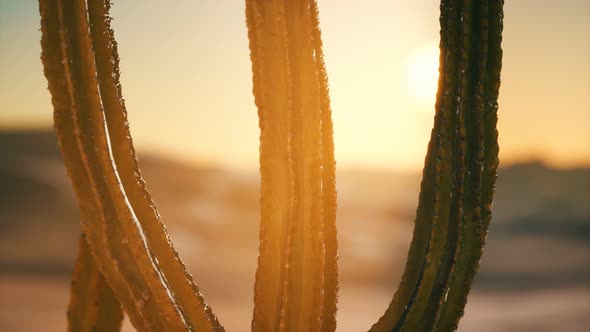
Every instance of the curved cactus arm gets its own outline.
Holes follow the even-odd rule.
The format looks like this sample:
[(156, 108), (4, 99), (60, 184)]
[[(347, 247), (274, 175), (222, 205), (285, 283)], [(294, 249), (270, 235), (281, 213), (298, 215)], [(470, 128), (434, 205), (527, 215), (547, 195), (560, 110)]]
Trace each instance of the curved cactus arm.
[[(424, 277), (425, 270), (429, 267), (427, 259), (432, 244), (438, 244), (439, 239), (434, 243), (432, 236), (437, 236), (437, 227), (439, 232), (445, 229), (445, 219), (448, 219), (448, 212), (444, 213), (440, 210), (444, 209), (442, 199), (447, 199), (443, 192), (450, 196), (448, 180), (449, 172), (449, 161), (452, 157), (452, 151), (448, 149), (449, 141), (452, 141), (453, 131), (451, 127), (453, 114), (449, 109), (455, 102), (442, 91), (453, 91), (456, 84), (452, 75), (448, 78), (443, 73), (450, 70), (449, 65), (455, 61), (454, 50), (447, 50), (448, 36), (447, 27), (442, 25), (442, 21), (447, 19), (447, 11), (441, 11), (441, 30), (439, 78), (435, 118), (424, 166), (418, 205), (413, 235), (403, 275), (397, 291), (383, 316), (371, 327), (371, 331), (391, 331), (399, 327), (399, 322), (404, 320), (416, 299)], [(452, 105), (445, 105), (448, 101)]]
[[(118, 173), (110, 143), (109, 130), (98, 85), (96, 63), (110, 60), (95, 58), (93, 41), (89, 31), (86, 1), (51, 1), (40, 0), (40, 5), (43, 27), (43, 61), (53, 99), (55, 125), (67, 168), (77, 193), (83, 217), (83, 228), (87, 236), (89, 245), (99, 268), (130, 317), (133, 324), (141, 331), (184, 331), (196, 328), (187, 319), (186, 312), (193, 310), (180, 307), (164, 271), (160, 268), (158, 258), (169, 257), (160, 246), (168, 241), (164, 228), (154, 222), (144, 229), (126, 195), (126, 190)], [(177, 262), (175, 273), (185, 276), (185, 270), (181, 263)], [(213, 330), (215, 322), (207, 321), (201, 325)], [(175, 260), (174, 251), (170, 247), (167, 252)], [(207, 311), (206, 307), (202, 305), (194, 311)], [(185, 281), (191, 290), (195, 289), (191, 281)], [(159, 233), (153, 229), (158, 226), (162, 227)], [(210, 318), (204, 313), (204, 321)], [(193, 303), (200, 303), (198, 297)], [(173, 280), (179, 279), (172, 275)]]
[[(168, 291), (160, 272), (155, 268), (155, 262), (150, 254), (136, 219), (129, 207), (119, 184), (119, 180), (110, 157), (110, 151), (105, 133), (104, 122), (96, 81), (92, 48), (88, 34), (85, 1), (56, 1), (55, 6), (59, 24), (56, 28), (59, 33), (65, 85), (69, 93), (70, 103), (69, 115), (72, 120), (75, 138), (83, 168), (88, 178), (97, 213), (91, 220), (83, 219), (84, 231), (89, 234), (98, 221), (102, 226), (104, 241), (89, 237), (90, 247), (98, 252), (98, 246), (106, 245), (111, 257), (95, 256), (98, 266), (112, 266), (112, 272), (104, 268), (105, 276), (111, 285), (119, 278), (108, 278), (111, 272), (117, 274), (125, 283), (117, 287), (113, 287), (118, 297), (130, 296), (129, 301), (121, 301), (123, 305), (131, 302), (150, 328), (184, 330), (184, 322)], [(117, 289), (127, 287), (130, 294), (118, 294)]]
[(496, 127), (502, 56), (501, 46), (503, 23), (503, 1), (489, 1), (489, 7), (481, 11), (479, 21), (483, 22), (480, 36), (473, 36), (473, 47), (480, 49), (481, 54), (485, 54), (486, 60), (474, 60), (475, 67), (474, 74), (478, 77), (480, 82), (475, 87), (476, 91), (474, 103), (479, 117), (469, 124), (475, 129), (471, 134), (475, 143), (472, 149), (470, 164), (472, 175), (472, 203), (475, 207), (470, 214), (466, 214), (460, 224), (461, 229), (457, 252), (454, 259), (455, 263), (449, 278), (448, 290), (440, 306), (435, 327), (436, 331), (448, 331), (456, 329), (466, 303), (468, 294), (480, 261), (491, 217), (491, 209), (498, 163), (498, 135)]
[(78, 257), (75, 266), (70, 289), (70, 300), (67, 313), (68, 321), (68, 332), (107, 332), (120, 331), (122, 325), (123, 313), (121, 306), (115, 297), (111, 289), (98, 269), (95, 263), (87, 244), (85, 236), (81, 235), (79, 243)]
[[(464, 136), (465, 124), (463, 113), (455, 111), (464, 109), (462, 104), (465, 99), (457, 100), (457, 94), (466, 92), (463, 86), (461, 71), (467, 68), (462, 68), (461, 56), (465, 54), (458, 51), (461, 44), (460, 28), (461, 24), (460, 14), (456, 7), (456, 1), (441, 1), (441, 55), (442, 59), (440, 67), (442, 86), (437, 95), (438, 102), (436, 106), (437, 112), (443, 120), (443, 125), (439, 134), (439, 164), (436, 172), (441, 179), (436, 186), (436, 201), (433, 220), (433, 228), (422, 279), (412, 305), (406, 308), (407, 315), (397, 322), (397, 329), (405, 331), (430, 331), (423, 325), (429, 325), (436, 315), (437, 306), (444, 290), (445, 279), (452, 264), (458, 236), (457, 219), (464, 208), (462, 200), (464, 194), (465, 160), (466, 145)], [(471, 33), (465, 30), (465, 34)]]
[(437, 98), (435, 123), (427, 156), (414, 234), (405, 271), (399, 288), (384, 316), (372, 327), (371, 331), (451, 331), (456, 329), (466, 303), (466, 299), (479, 263), (491, 215), (491, 204), (498, 160), (498, 149), (496, 123), (501, 54), (502, 1), (482, 1), (478, 2), (451, 0), (442, 0), (441, 5), (441, 49), (439, 87)]
[[(88, 175), (85, 170), (81, 150), (74, 133), (75, 129), (71, 114), (72, 102), (65, 73), (66, 69), (62, 46), (58, 4), (53, 1), (39, 1), (42, 32), (42, 58), (44, 66), (44, 73), (48, 80), (48, 88), (52, 97), (54, 124), (67, 172), (77, 196), (82, 220), (94, 220), (99, 213)], [(94, 227), (85, 228), (86, 239), (96, 244), (93, 254), (97, 257), (105, 257), (104, 262), (100, 268), (101, 272), (109, 274), (109, 284), (118, 295), (118, 299), (125, 308), (127, 313), (138, 329), (142, 331), (147, 330), (140, 312), (136, 308), (130, 290), (125, 284), (122, 277), (117, 271), (114, 258), (106, 244), (106, 239), (103, 235), (105, 231), (103, 223), (96, 223)]]
[(108, 14), (110, 7), (110, 0), (88, 0), (88, 14), (97, 70), (98, 83), (108, 129), (108, 133), (113, 156), (124, 189), (130, 204), (142, 225), (145, 236), (174, 295), (189, 324), (199, 331), (219, 331), (223, 329), (202, 296), (198, 288), (173, 247), (160, 216), (141, 175), (127, 120), (127, 114), (122, 96), (119, 67), (119, 57), (113, 31), (110, 25), (111, 19)]
[(334, 169), (332, 133), (327, 85), (321, 54), (316, 52), (321, 46), (315, 1), (249, 0), (245, 4), (250, 43), (255, 100), (258, 110), (261, 131), (260, 166), (262, 180), (260, 252), (255, 288), (255, 306), (252, 327), (254, 331), (269, 331), (284, 330), (303, 331), (335, 328), (336, 293), (337, 285)]

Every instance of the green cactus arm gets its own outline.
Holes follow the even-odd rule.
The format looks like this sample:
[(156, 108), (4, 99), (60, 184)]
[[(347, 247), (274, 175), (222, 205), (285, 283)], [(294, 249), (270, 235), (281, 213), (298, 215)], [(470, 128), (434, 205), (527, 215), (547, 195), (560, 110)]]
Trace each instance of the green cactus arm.
[(455, 24), (460, 21), (460, 37), (457, 49), (462, 49), (460, 61), (453, 70), (460, 82), (458, 93), (460, 100), (457, 106), (457, 135), (455, 139), (456, 163), (455, 167), (458, 171), (454, 181), (457, 190), (454, 194), (451, 209), (450, 226), (453, 233), (448, 239), (448, 245), (444, 248), (445, 257), (438, 271), (435, 288), (425, 310), (412, 321), (407, 324), (407, 330), (424, 331), (431, 331), (436, 320), (441, 301), (448, 291), (448, 285), (449, 275), (456, 263), (455, 255), (459, 247), (458, 241), (463, 235), (460, 228), (465, 219), (472, 215), (477, 215), (481, 205), (479, 194), (482, 190), (480, 178), (481, 171), (477, 166), (477, 156), (482, 153), (483, 147), (479, 138), (482, 134), (481, 99), (481, 94), (485, 72), (485, 65), (487, 58), (487, 40), (483, 38), (487, 31), (487, 1), (473, 3), (466, 2), (460, 5), (456, 2), (451, 2), (446, 5), (447, 9), (454, 13), (455, 18), (444, 24)]
[[(435, 124), (427, 157), (414, 235), (405, 271), (399, 289), (386, 313), (371, 330), (378, 331), (450, 331), (456, 328), (466, 302), (466, 298), (480, 259), (489, 221), (498, 150), (497, 145), (496, 116), (499, 81), (499, 65), (501, 58), (500, 40), (502, 1), (486, 1), (476, 2), (452, 0), (441, 1), (441, 56), (439, 86), (436, 109)], [(437, 156), (434, 172), (429, 173), (429, 158), (432, 154)], [(433, 205), (423, 204), (425, 197), (433, 197), (427, 193), (435, 190)], [(420, 228), (431, 228), (428, 244), (424, 246), (426, 235)], [(422, 250), (422, 265), (416, 263), (420, 261), (420, 255), (414, 255), (416, 246)]]
[(127, 115), (121, 90), (118, 51), (108, 13), (110, 6), (110, 0), (88, 0), (88, 13), (91, 33), (95, 55), (100, 93), (104, 109), (113, 156), (127, 197), (143, 228), (144, 233), (173, 293), (189, 324), (199, 331), (219, 331), (223, 329), (202, 296), (198, 288), (173, 247), (156, 207), (141, 175), (127, 120)]
[[(335, 317), (337, 280), (335, 233), (335, 201), (333, 152), (326, 152), (326, 149), (333, 149), (331, 124), (325, 70), (314, 50), (322, 44), (312, 38), (320, 38), (317, 26), (317, 9), (314, 1), (256, 1), (246, 1), (246, 13), (249, 32), (255, 99), (259, 114), (261, 133), (261, 150), (260, 164), (262, 179), (260, 253), (255, 288), (255, 308), (252, 326), (255, 331), (293, 330), (298, 331), (319, 330), (324, 326), (333, 329), (336, 325), (329, 322)], [(328, 293), (321, 291), (326, 285), (331, 289)], [(326, 305), (326, 294), (333, 303)], [(324, 192), (323, 179), (328, 182)], [(324, 323), (324, 315), (328, 321)]]
[(95, 263), (87, 243), (84, 235), (81, 235), (79, 242), (78, 257), (74, 269), (70, 291), (70, 298), (67, 315), (69, 332), (107, 332), (120, 331), (122, 325), (123, 313), (121, 306), (115, 297), (111, 289), (98, 269)]
[(474, 168), (479, 171), (477, 180), (481, 181), (481, 189), (480, 193), (475, 192), (474, 197), (479, 199), (479, 209), (465, 219), (461, 226), (461, 234), (466, 235), (459, 239), (454, 268), (449, 278), (448, 293), (441, 305), (434, 330), (442, 331), (453, 330), (457, 328), (458, 322), (463, 313), (472, 281), (479, 265), (491, 217), (491, 210), (498, 160), (497, 110), (498, 106), (497, 101), (499, 93), (502, 52), (501, 46), (503, 22), (503, 1), (489, 1), (487, 13), (487, 26), (482, 30), (485, 34), (479, 42), (487, 43), (485, 70), (483, 77), (484, 84), (479, 88), (483, 96), (477, 104), (482, 111), (481, 118), (477, 124), (483, 130), (477, 138), (478, 142), (481, 142), (482, 148), (477, 150), (472, 162)]
[[(426, 156), (412, 241), (409, 250), (404, 272), (399, 286), (383, 316), (369, 330), (376, 332), (393, 331), (399, 323), (403, 321), (411, 308), (420, 288), (427, 262), (430, 246), (433, 241), (432, 237), (434, 232), (433, 224), (436, 217), (438, 227), (444, 228), (446, 215), (441, 211), (436, 212), (442, 208), (441, 199), (446, 198), (442, 195), (443, 191), (448, 192), (445, 178), (449, 176), (440, 172), (448, 172), (449, 157), (452, 151), (448, 149), (449, 141), (454, 134), (450, 127), (453, 121), (451, 112), (446, 111), (455, 101), (443, 92), (453, 90), (456, 83), (453, 76), (443, 75), (455, 60), (454, 50), (447, 50), (448, 36), (448, 27), (442, 24), (442, 20), (446, 20), (448, 13), (442, 10), (441, 15), (441, 31), (439, 79), (434, 124)], [(439, 185), (441, 190), (437, 192)]]
[(488, 27), (489, 31), (488, 40), (488, 52), (487, 67), (488, 73), (485, 78), (483, 118), (484, 142), (485, 151), (484, 154), (484, 163), (482, 183), (482, 218), (483, 226), (487, 228), (491, 220), (491, 211), (499, 161), (498, 157), (499, 151), (497, 123), (498, 119), (498, 104), (499, 90), (501, 81), (500, 77), (503, 53), (501, 45), (502, 40), (503, 20), (503, 1), (491, 1), (488, 13)]
[[(45, 39), (42, 45), (52, 56), (44, 58), (44, 62), (50, 69), (46, 70), (50, 91), (60, 99), (65, 91), (69, 94), (68, 108), (64, 109), (62, 104), (54, 102), (56, 113), (56, 127), (60, 140), (74, 139), (61, 145), (76, 146), (76, 151), (64, 150), (64, 159), (71, 158), (80, 163), (69, 162), (70, 174), (79, 173), (87, 174), (81, 182), (73, 180), (74, 186), (87, 186), (76, 190), (86, 195), (78, 195), (81, 207), (92, 207), (95, 214), (85, 214), (91, 218), (83, 218), (83, 226), (98, 265), (137, 328), (143, 330), (188, 330), (185, 320), (177, 306), (143, 236), (142, 231), (125, 197), (110, 155), (110, 149), (106, 135), (96, 79), (96, 73), (86, 17), (85, 1), (61, 1), (50, 3), (40, 0), (40, 8), (46, 22), (44, 32), (54, 37)], [(74, 135), (60, 131), (64, 127), (71, 129)], [(61, 88), (65, 90), (55, 91), (52, 86)], [(55, 35), (59, 36), (53, 45), (47, 41), (55, 41)], [(63, 72), (55, 72), (55, 68)]]
[(439, 135), (439, 162), (437, 172), (442, 181), (437, 183), (436, 200), (431, 241), (426, 257), (427, 261), (416, 297), (411, 305), (406, 308), (407, 315), (397, 322), (396, 329), (404, 331), (430, 331), (423, 326), (435, 317), (437, 306), (443, 291), (446, 276), (451, 264), (458, 233), (455, 220), (462, 209), (463, 183), (465, 171), (464, 162), (466, 147), (464, 138), (461, 133), (465, 132), (465, 125), (462, 115), (456, 112), (461, 106), (456, 97), (459, 91), (464, 91), (461, 80), (461, 55), (458, 51), (458, 47), (461, 43), (459, 14), (456, 8), (456, 1), (441, 1), (441, 56), (444, 56), (444, 62), (441, 61), (440, 80), (444, 80), (443, 86), (437, 94), (436, 112), (441, 116), (444, 124)]

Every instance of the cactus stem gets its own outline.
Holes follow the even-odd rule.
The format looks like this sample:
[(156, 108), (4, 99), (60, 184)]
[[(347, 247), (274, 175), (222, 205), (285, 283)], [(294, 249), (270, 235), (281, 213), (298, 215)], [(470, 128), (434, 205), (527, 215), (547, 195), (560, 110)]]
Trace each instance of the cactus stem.
[(337, 253), (335, 219), (336, 196), (334, 183), (335, 169), (327, 81), (321, 53), (321, 45), (315, 1), (253, 0), (246, 2), (246, 13), (249, 32), (255, 99), (258, 110), (261, 132), (260, 167), (262, 180), (260, 252), (255, 289), (255, 308), (252, 326), (254, 331), (314, 331), (335, 329), (337, 278)]
[(411, 244), (405, 271), (398, 290), (386, 312), (373, 327), (371, 331), (452, 331), (456, 329), (466, 303), (466, 299), (479, 263), (490, 218), (490, 210), (498, 157), (496, 122), (497, 103), (501, 56), (502, 1), (442, 0), (441, 5), (441, 53), (439, 87), (437, 97), (435, 122), (425, 166), (413, 240)]

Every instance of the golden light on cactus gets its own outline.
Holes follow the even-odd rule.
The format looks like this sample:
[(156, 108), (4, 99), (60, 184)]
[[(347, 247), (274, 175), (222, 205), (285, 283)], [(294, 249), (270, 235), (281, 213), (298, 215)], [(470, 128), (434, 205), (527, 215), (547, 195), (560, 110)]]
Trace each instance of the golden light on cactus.
[(335, 330), (337, 279), (335, 211), (336, 207), (335, 174), (331, 114), (315, 1), (285, 1), (247, 0), (246, 7), (254, 85), (253, 89), (260, 121), (260, 167), (262, 180), (260, 250), (258, 269), (256, 275), (254, 317), (251, 328), (255, 331), (275, 331), (283, 329), (298, 331)]
[[(108, 12), (110, 0), (39, 0), (42, 23), (42, 59), (54, 107), (54, 123), (64, 160), (78, 200), (83, 228), (67, 320), (71, 331), (119, 330), (122, 308), (138, 331), (223, 331), (221, 326), (177, 254), (142, 179), (129, 130), (119, 78), (119, 59)], [(260, 127), (261, 216), (259, 256), (255, 287), (255, 306), (251, 328), (255, 331), (334, 331), (338, 288), (337, 265), (335, 166), (331, 112), (316, 0), (246, 0), (246, 12), (255, 97)], [(451, 331), (457, 328), (478, 265), (490, 219), (498, 156), (496, 125), (501, 62), (502, 1), (464, 2), (443, 0), (441, 4), (440, 73), (434, 126), (426, 158), (414, 233), (402, 282), (382, 318), (372, 327), (372, 331)]]

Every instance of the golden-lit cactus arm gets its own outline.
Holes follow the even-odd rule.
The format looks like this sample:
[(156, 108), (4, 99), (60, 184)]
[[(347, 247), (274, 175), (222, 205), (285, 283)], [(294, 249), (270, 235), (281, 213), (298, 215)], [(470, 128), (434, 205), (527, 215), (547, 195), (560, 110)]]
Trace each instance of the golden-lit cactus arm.
[[(75, 129), (71, 114), (72, 102), (65, 74), (66, 69), (61, 40), (59, 16), (57, 3), (52, 1), (39, 1), (40, 6), (42, 37), (42, 57), (45, 75), (48, 80), (48, 88), (52, 97), (54, 125), (68, 174), (76, 194), (82, 220), (94, 220), (99, 212), (92, 192), (89, 178), (85, 170), (79, 145), (74, 134)], [(86, 240), (91, 240), (97, 245), (92, 254), (106, 258), (100, 272), (109, 274), (109, 285), (119, 293), (118, 299), (126, 309), (127, 313), (132, 321), (136, 322), (139, 330), (145, 330), (142, 317), (135, 307), (129, 288), (125, 286), (122, 277), (117, 271), (114, 260), (106, 244), (106, 240), (104, 236), (104, 225), (99, 223), (93, 227), (89, 227), (85, 229)]]
[(245, 2), (249, 33), (255, 98), (259, 113), (261, 133), (260, 166), (262, 179), (260, 252), (255, 289), (255, 308), (252, 326), (255, 331), (305, 331), (334, 330), (334, 321), (337, 283), (336, 251), (334, 165), (333, 151), (332, 132), (327, 85), (323, 63), (316, 49), (321, 46), (317, 24), (317, 9), (314, 1), (267, 1), (256, 0)]
[(123, 311), (118, 301), (115, 297), (111, 289), (98, 269), (86, 242), (85, 236), (81, 235), (79, 242), (78, 257), (75, 266), (71, 284), (70, 295), (70, 300), (67, 313), (68, 321), (68, 332), (107, 332), (120, 331), (123, 318)]
[(324, 239), (322, 231), (322, 215), (323, 206), (321, 196), (321, 132), (319, 88), (311, 36), (312, 24), (309, 9), (310, 1), (284, 1), (288, 42), (287, 48), (289, 63), (291, 100), (289, 112), (290, 118), (290, 135), (292, 178), (294, 182), (293, 189), (293, 200), (288, 241), (287, 275), (283, 298), (284, 306), (281, 321), (287, 331), (318, 331), (321, 326), (321, 318), (323, 303), (322, 291), (324, 274)]
[(439, 88), (437, 98), (435, 123), (427, 156), (414, 234), (405, 271), (399, 289), (386, 313), (373, 327), (372, 331), (451, 331), (456, 329), (466, 303), (466, 299), (479, 263), (490, 218), (490, 211), (497, 165), (498, 150), (496, 123), (501, 54), (502, 1), (475, 1), (443, 0), (441, 4), (441, 54)]
[(98, 266), (119, 300), (129, 315), (133, 324), (141, 331), (182, 331), (191, 330), (171, 291), (145, 236), (144, 232), (126, 196), (114, 163), (99, 92), (92, 41), (89, 32), (85, 0), (52, 2), (41, 0), (40, 5), (43, 24), (43, 58), (55, 111), (55, 124), (66, 164), (77, 193), (83, 216), (83, 228)]
[(286, 263), (287, 236), (292, 200), (292, 186), (288, 140), (289, 126), (289, 110), (290, 92), (288, 86), (288, 65), (286, 45), (287, 40), (286, 33), (284, 9), (281, 1), (265, 1), (247, 0), (246, 10), (253, 75), (253, 90), (258, 111), (260, 130), (261, 216), (258, 267), (256, 274), (254, 300), (255, 304), (252, 325), (252, 331), (279, 331), (286, 271)]
[(88, 13), (91, 33), (95, 55), (100, 92), (104, 109), (113, 156), (125, 191), (132, 207), (142, 226), (146, 237), (164, 275), (170, 286), (170, 290), (174, 295), (189, 324), (193, 326), (197, 331), (217, 331), (223, 329), (200, 293), (190, 274), (187, 270), (174, 249), (156, 208), (142, 178), (132, 141), (127, 119), (127, 115), (121, 90), (117, 44), (115, 40), (108, 13), (110, 6), (110, 0), (88, 0)]

